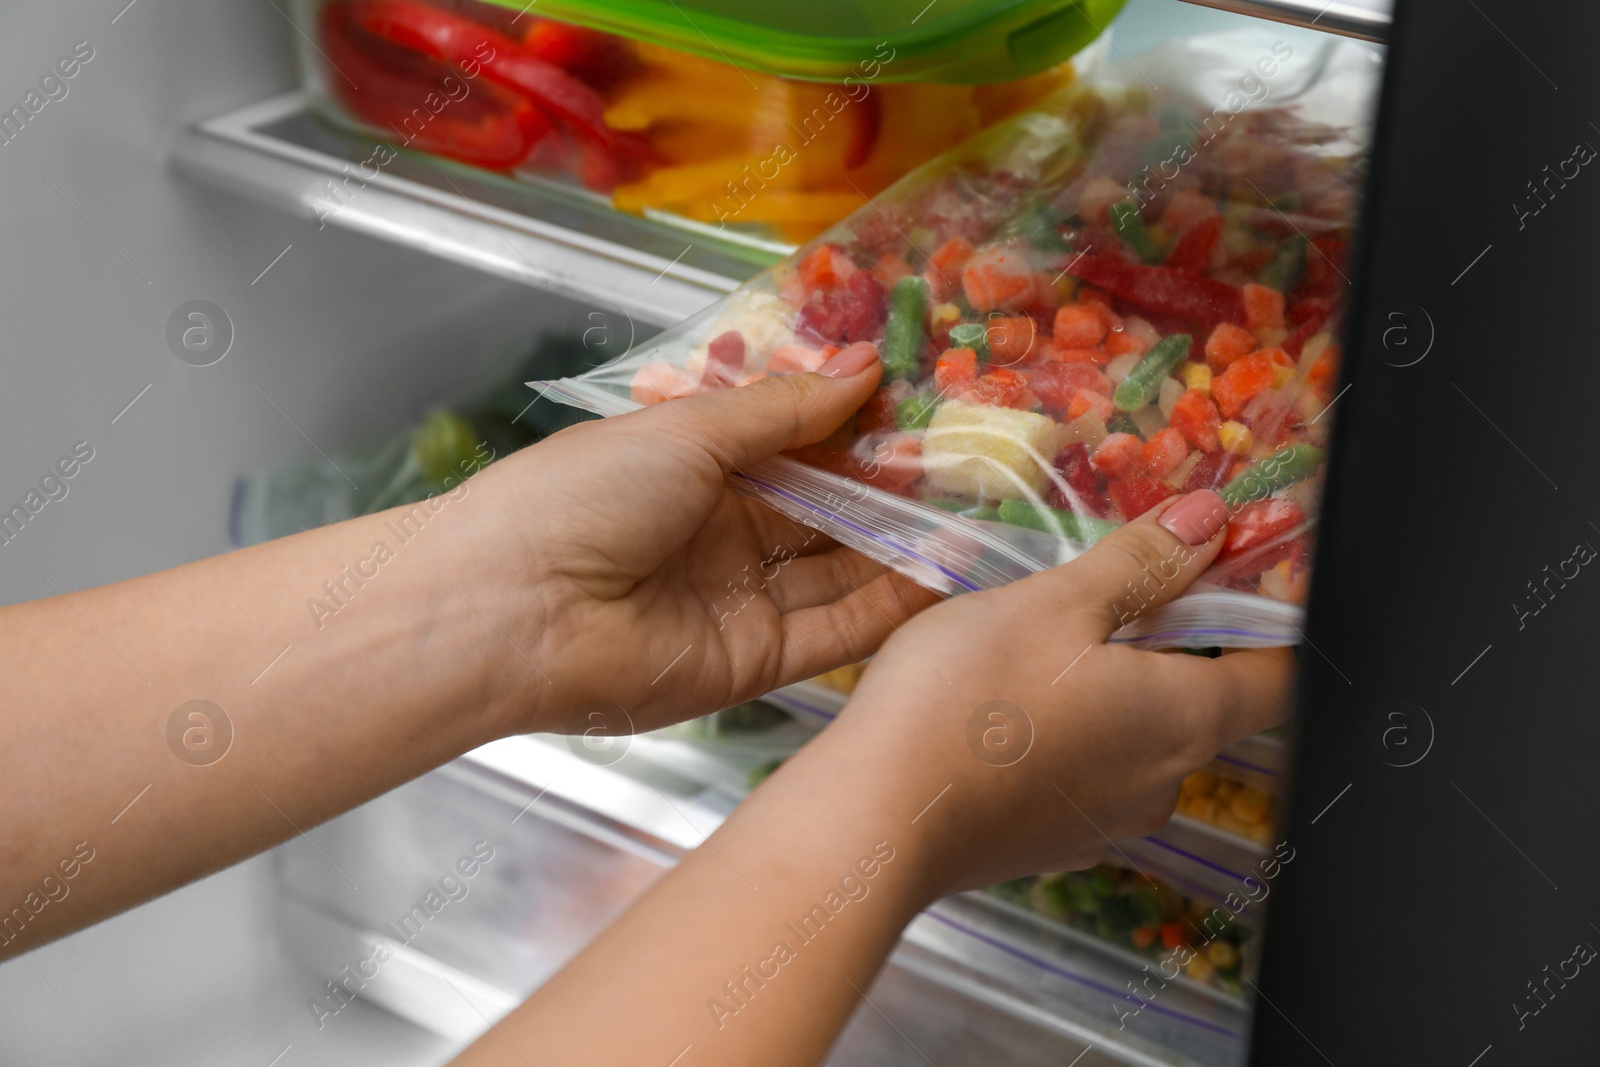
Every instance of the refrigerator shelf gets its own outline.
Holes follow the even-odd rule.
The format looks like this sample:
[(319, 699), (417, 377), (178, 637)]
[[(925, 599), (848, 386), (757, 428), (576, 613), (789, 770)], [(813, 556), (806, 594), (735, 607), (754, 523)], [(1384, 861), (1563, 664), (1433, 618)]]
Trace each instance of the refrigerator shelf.
[(617, 213), (604, 198), (557, 181), (534, 184), (400, 149), (381, 154), (375, 141), (338, 130), (311, 114), (300, 92), (291, 92), (201, 122), (182, 132), (173, 149), (173, 166), (192, 179), (243, 195), (302, 217), (314, 231), (334, 226), (375, 237), (515, 281), (623, 312), (650, 326), (671, 325), (706, 306), (787, 252), (789, 247), (699, 225)]
[(1392, 20), (1392, 3), (1388, 0), (1277, 0), (1184, 0), (1197, 5), (1281, 23), (1379, 43), (1386, 43)]
[[(547, 977), (684, 853), (715, 829), (738, 799), (673, 765), (680, 753), (640, 738), (609, 766), (592, 762), (563, 739), (529, 736), (497, 741), (314, 830), (277, 851), (280, 921), (288, 952), (313, 975), (338, 975), (342, 965), (367, 954), (374, 942), (401, 939), (395, 958), (359, 996), (457, 1042), (479, 1033)], [(1144, 1006), (1127, 988), (1144, 977), (1140, 964), (1068, 930), (1053, 929), (969, 895), (943, 899), (914, 921), (869, 995), (888, 1021), (880, 1035), (875, 1012), (860, 1011), (829, 1060), (836, 1065), (924, 1062), (906, 1038), (954, 1053), (944, 1061), (1145, 1067), (1236, 1067), (1247, 1025), (1246, 1005), (1183, 982), (1170, 984)], [(397, 931), (393, 922), (459, 853), (480, 837), (494, 852), (462, 901), (422, 931)]]

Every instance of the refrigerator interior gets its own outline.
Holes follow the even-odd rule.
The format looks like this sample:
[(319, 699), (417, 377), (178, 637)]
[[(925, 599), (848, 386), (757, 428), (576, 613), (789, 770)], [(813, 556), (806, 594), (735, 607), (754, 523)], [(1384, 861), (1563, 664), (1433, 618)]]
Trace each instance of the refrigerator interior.
[[(623, 219), (587, 229), (544, 225), (520, 195), (486, 178), (394, 169), (323, 226), (306, 205), (344, 150), (296, 109), (293, 29), (277, 0), (218, 5), (116, 0), (90, 8), (22, 4), (0, 18), (0, 66), (13, 72), (13, 94), (81, 40), (94, 50), (65, 97), (52, 101), (0, 153), (12, 206), (1, 224), (8, 249), (0, 294), (15, 374), (4, 396), (5, 478), (18, 496), (59, 453), (86, 439), (96, 452), (82, 477), (6, 550), (0, 595), (12, 603), (126, 578), (227, 550), (236, 481), (249, 472), (389, 438), (438, 401), (491, 384), (543, 333), (579, 334), (597, 322), (637, 339), (707, 304), (756, 267), (735, 257), (679, 248), (670, 237)], [(626, 768), (596, 767), (562, 744), (515, 738), (410, 784), (267, 854), (0, 967), (0, 1064), (440, 1064), (535, 986), (727, 812), (759, 758), (646, 738)], [(923, 1063), (926, 1049), (941, 1063), (1224, 1065), (1241, 1061), (1248, 1016), (1240, 1001), (1184, 985), (1129, 1031), (1109, 1007), (1139, 962), (985, 900), (947, 901), (916, 923), (834, 1051), (833, 1064)], [(496, 850), (481, 882), (381, 976), (331, 1016), (312, 1006), (381, 926), (478, 840)], [(1166, 832), (1129, 850), (1162, 876), (1225, 892), (1266, 850), (1180, 816)], [(1168, 0), (1132, 0), (1115, 27), (1114, 46), (1131, 53), (1172, 36), (1238, 25), (1243, 17)], [(168, 339), (191, 301), (209, 301), (224, 356), (204, 367), (183, 360)], [(800, 718), (825, 719), (837, 705), (804, 689), (787, 695)], [(1232, 758), (1271, 777), (1274, 745), (1258, 742)], [(1316, 41), (1318, 33), (1285, 27), (1285, 37)]]

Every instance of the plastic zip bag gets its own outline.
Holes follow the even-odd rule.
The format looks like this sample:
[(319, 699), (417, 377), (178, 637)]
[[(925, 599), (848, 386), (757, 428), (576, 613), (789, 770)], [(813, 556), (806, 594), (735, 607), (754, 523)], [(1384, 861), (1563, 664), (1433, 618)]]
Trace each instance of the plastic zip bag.
[(1256, 30), (1180, 40), (1100, 73), (908, 176), (858, 212), (730, 296), (634, 352), (575, 379), (543, 383), (552, 397), (608, 416), (773, 374), (812, 371), (842, 345), (875, 341), (886, 366), (882, 386), (835, 439), (736, 473), (734, 487), (943, 593), (991, 589), (1073, 558), (1100, 536), (1177, 492), (1216, 488), (1234, 511), (1223, 556), (1186, 595), (1157, 611), (1129, 610), (1115, 639), (1148, 647), (1270, 646), (1298, 641), (1325, 442), (1335, 390), (1348, 244), (1381, 53), (1350, 41), (1326, 42), (1309, 51)]

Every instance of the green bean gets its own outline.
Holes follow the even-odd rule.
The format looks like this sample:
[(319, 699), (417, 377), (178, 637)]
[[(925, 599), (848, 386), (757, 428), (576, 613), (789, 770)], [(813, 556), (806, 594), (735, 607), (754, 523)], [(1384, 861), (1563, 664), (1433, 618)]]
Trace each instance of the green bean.
[(921, 275), (913, 274), (898, 279), (891, 293), (881, 355), (886, 374), (892, 378), (912, 379), (919, 375), (921, 352), (925, 335), (925, 322), (929, 297), (929, 285)]
[(1155, 343), (1113, 393), (1114, 406), (1120, 411), (1129, 412), (1145, 406), (1157, 397), (1162, 382), (1187, 356), (1192, 345), (1192, 338), (1187, 334), (1172, 334)]

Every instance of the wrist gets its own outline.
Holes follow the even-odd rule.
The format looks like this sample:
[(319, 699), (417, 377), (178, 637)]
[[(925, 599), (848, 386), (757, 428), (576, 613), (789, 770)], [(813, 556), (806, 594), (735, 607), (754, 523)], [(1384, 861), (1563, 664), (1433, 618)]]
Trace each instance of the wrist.
[(882, 719), (857, 708), (860, 717), (842, 716), (792, 759), (780, 773), (789, 779), (784, 785), (795, 794), (792, 803), (809, 805), (818, 824), (833, 828), (848, 827), (861, 846), (892, 849), (895, 893), (906, 911), (906, 921), (952, 890), (954, 861), (947, 809), (961, 786), (939, 770), (937, 764), (919, 760), (914, 765), (897, 757), (905, 750), (904, 739), (894, 739), (878, 727)]

